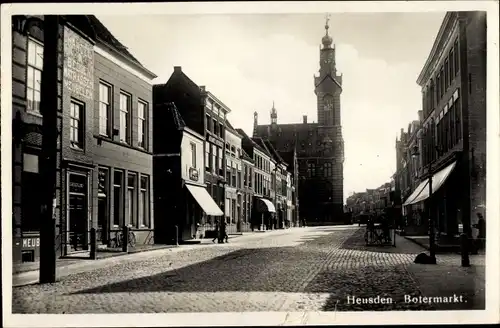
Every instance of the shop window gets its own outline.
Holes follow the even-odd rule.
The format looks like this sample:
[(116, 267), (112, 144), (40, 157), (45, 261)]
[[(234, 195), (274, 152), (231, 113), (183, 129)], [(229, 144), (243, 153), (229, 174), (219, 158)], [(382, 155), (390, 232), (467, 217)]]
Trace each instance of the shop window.
[(124, 177), (123, 171), (116, 170), (114, 171), (113, 194), (113, 209), (114, 207), (113, 224), (115, 226), (119, 226), (122, 224), (121, 219), (124, 207), (123, 204), (123, 175)]
[[(107, 229), (108, 225), (108, 192), (109, 170), (106, 168), (99, 168), (98, 171), (98, 218), (97, 216), (98, 222), (98, 229), (100, 230)], [(104, 234), (97, 234), (100, 235), (106, 235)]]
[(141, 175), (140, 181), (140, 185), (139, 208), (139, 226), (142, 227), (149, 227), (149, 218), (148, 187), (149, 185), (148, 180), (148, 176)]
[(129, 173), (127, 179), (127, 203), (128, 207), (126, 223), (127, 224), (137, 227), (137, 223), (135, 219), (136, 218), (135, 205), (135, 197), (136, 183), (137, 175), (132, 173)]

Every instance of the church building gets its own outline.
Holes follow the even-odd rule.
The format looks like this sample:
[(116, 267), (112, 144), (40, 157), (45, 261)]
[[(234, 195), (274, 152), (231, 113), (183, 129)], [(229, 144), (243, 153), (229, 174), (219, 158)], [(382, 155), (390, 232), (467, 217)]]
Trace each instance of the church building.
[(278, 124), (278, 112), (274, 105), (271, 111), (271, 125), (259, 125), (257, 113), (254, 114), (254, 136), (269, 140), (278, 152), (296, 151), (299, 169), (299, 187), (300, 217), (310, 225), (344, 223), (343, 206), (343, 179), (344, 145), (342, 134), (340, 97), (342, 90), (342, 74), (338, 75), (336, 67), (335, 46), (331, 37), (328, 33), (329, 28), (328, 19), (325, 27), (326, 33), (322, 40), (322, 45), (320, 49), (320, 71), (314, 78), (314, 90), (317, 97), (317, 123), (308, 123), (307, 116), (303, 116), (303, 122), (292, 124)]

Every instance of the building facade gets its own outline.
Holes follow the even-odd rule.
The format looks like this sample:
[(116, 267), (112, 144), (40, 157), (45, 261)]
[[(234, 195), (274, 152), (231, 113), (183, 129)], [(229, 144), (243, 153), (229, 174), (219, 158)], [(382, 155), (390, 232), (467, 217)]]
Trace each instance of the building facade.
[[(448, 12), (444, 19), (430, 54), (417, 81), (422, 88), (423, 111), (422, 134), (422, 147), (416, 150), (422, 154), (422, 167), (421, 183), (405, 202), (406, 205), (424, 202), (427, 215), (435, 217), (438, 242), (443, 240), (456, 242), (456, 238), (461, 229), (470, 237), (474, 235), (470, 225), (476, 223), (478, 212), (484, 216), (486, 163), (486, 12)], [(433, 193), (429, 196), (428, 175), (433, 177)]]
[(242, 217), (241, 232), (247, 232), (252, 230), (251, 222), (251, 218), (252, 208), (254, 193), (254, 169), (255, 167), (253, 159), (245, 152), (242, 147), (242, 155), (241, 159), (242, 165), (242, 173), (243, 177), (242, 188)]
[(276, 211), (273, 201), (271, 199), (271, 155), (252, 138), (247, 135), (242, 129), (236, 129), (238, 133), (242, 136), (242, 148), (254, 162), (253, 173), (253, 196), (250, 207), (251, 209), (251, 225), (251, 229), (268, 230), (275, 215)]
[[(207, 190), (221, 210), (225, 213), (225, 187), (226, 181), (224, 164), (225, 162), (225, 134), (226, 116), (231, 110), (218, 99), (203, 86), (199, 86), (190, 79), (182, 70), (181, 66), (175, 66), (174, 71), (166, 83), (155, 85), (153, 89), (154, 104), (159, 104), (173, 102), (188, 128), (203, 136), (205, 141), (204, 150), (204, 179)], [(207, 225), (213, 226), (218, 217), (209, 215), (207, 218)]]
[(301, 206), (300, 215), (311, 224), (340, 223), (344, 221), (343, 173), (344, 153), (343, 155), (344, 144), (342, 133), (340, 97), (342, 90), (342, 75), (338, 74), (336, 64), (335, 47), (332, 39), (328, 34), (329, 27), (327, 22), (326, 26), (326, 34), (322, 39), (322, 47), (320, 51), (320, 67), (319, 74), (314, 79), (314, 89), (317, 99), (317, 123), (309, 123), (305, 115), (302, 124), (278, 124), (277, 111), (273, 106), (270, 125), (259, 125), (255, 115), (254, 122), (254, 136), (269, 139), (279, 152), (286, 152), (295, 149), (297, 153), (299, 170), (299, 197)]
[(241, 137), (235, 129), (227, 122), (225, 133), (225, 156), (226, 160), (225, 165), (226, 175), (225, 202), (225, 214), (227, 225), (227, 230), (228, 234), (242, 232), (242, 205), (243, 199), (242, 172), (243, 170), (241, 157), (242, 153)]
[(167, 244), (174, 243), (184, 243), (204, 237), (208, 216), (221, 217), (223, 213), (209, 194), (204, 179), (204, 171), (205, 167), (204, 148), (205, 140), (202, 135), (188, 128), (174, 103), (160, 104), (154, 106), (154, 132), (155, 136), (154, 155), (155, 207), (155, 234), (157, 243)]
[[(152, 230), (152, 175), (151, 132), (150, 128), (151, 114), (149, 107), (152, 101), (152, 80), (156, 76), (140, 64), (110, 33), (95, 16), (87, 15), (59, 16), (58, 63), (52, 67), (44, 67), (44, 16), (13, 16), (13, 136), (13, 186), (14, 190), (13, 205), (14, 240), (13, 251), (14, 262), (33, 261), (39, 257), (40, 205), (40, 190), (31, 187), (41, 182), (39, 159), (41, 155), (43, 111), (40, 107), (41, 77), (43, 69), (52, 69), (57, 76), (58, 90), (57, 125), (58, 129), (56, 172), (56, 191), (53, 205), (56, 224), (56, 255), (63, 256), (73, 252), (88, 251), (91, 227), (97, 229), (97, 243), (103, 247), (108, 246), (116, 231), (126, 225), (132, 226), (138, 244), (155, 242)], [(108, 86), (108, 98), (104, 101), (101, 83)]]

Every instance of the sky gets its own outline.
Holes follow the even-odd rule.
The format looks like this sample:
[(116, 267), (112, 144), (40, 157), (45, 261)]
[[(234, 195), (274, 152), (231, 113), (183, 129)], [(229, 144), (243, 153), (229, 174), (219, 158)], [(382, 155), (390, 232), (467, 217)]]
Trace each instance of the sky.
[[(233, 126), (241, 128), (251, 135), (254, 111), (258, 112), (259, 124), (269, 124), (273, 100), (278, 113), (278, 123), (301, 123), (303, 115), (307, 115), (309, 121), (317, 121), (314, 76), (319, 70), (319, 47), (324, 34), (325, 14), (247, 14), (205, 15), (177, 15), (97, 16), (144, 66), (159, 76), (154, 83), (166, 83), (173, 71), (173, 66), (179, 66), (198, 85), (203, 85), (232, 110), (228, 118)], [(336, 46), (337, 69), (343, 76), (343, 91), (341, 97), (341, 117), (345, 151), (344, 174), (344, 196), (370, 188), (375, 188), (389, 181), (396, 168), (395, 139), (411, 121), (419, 118), (417, 113), (421, 108), (421, 91), (416, 80), (429, 54), (445, 13), (441, 12), (415, 13), (336, 13), (330, 15), (330, 33)]]

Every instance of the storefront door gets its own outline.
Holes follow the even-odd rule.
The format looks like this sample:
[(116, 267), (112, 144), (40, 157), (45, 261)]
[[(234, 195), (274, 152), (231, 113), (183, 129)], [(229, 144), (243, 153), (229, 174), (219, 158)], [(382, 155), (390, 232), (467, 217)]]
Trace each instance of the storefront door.
[(67, 250), (68, 253), (79, 251), (88, 250), (89, 231), (88, 208), (88, 176), (83, 173), (77, 173), (71, 172), (68, 174), (69, 186), (68, 209), (67, 228), (68, 226), (67, 241), (68, 245)]

